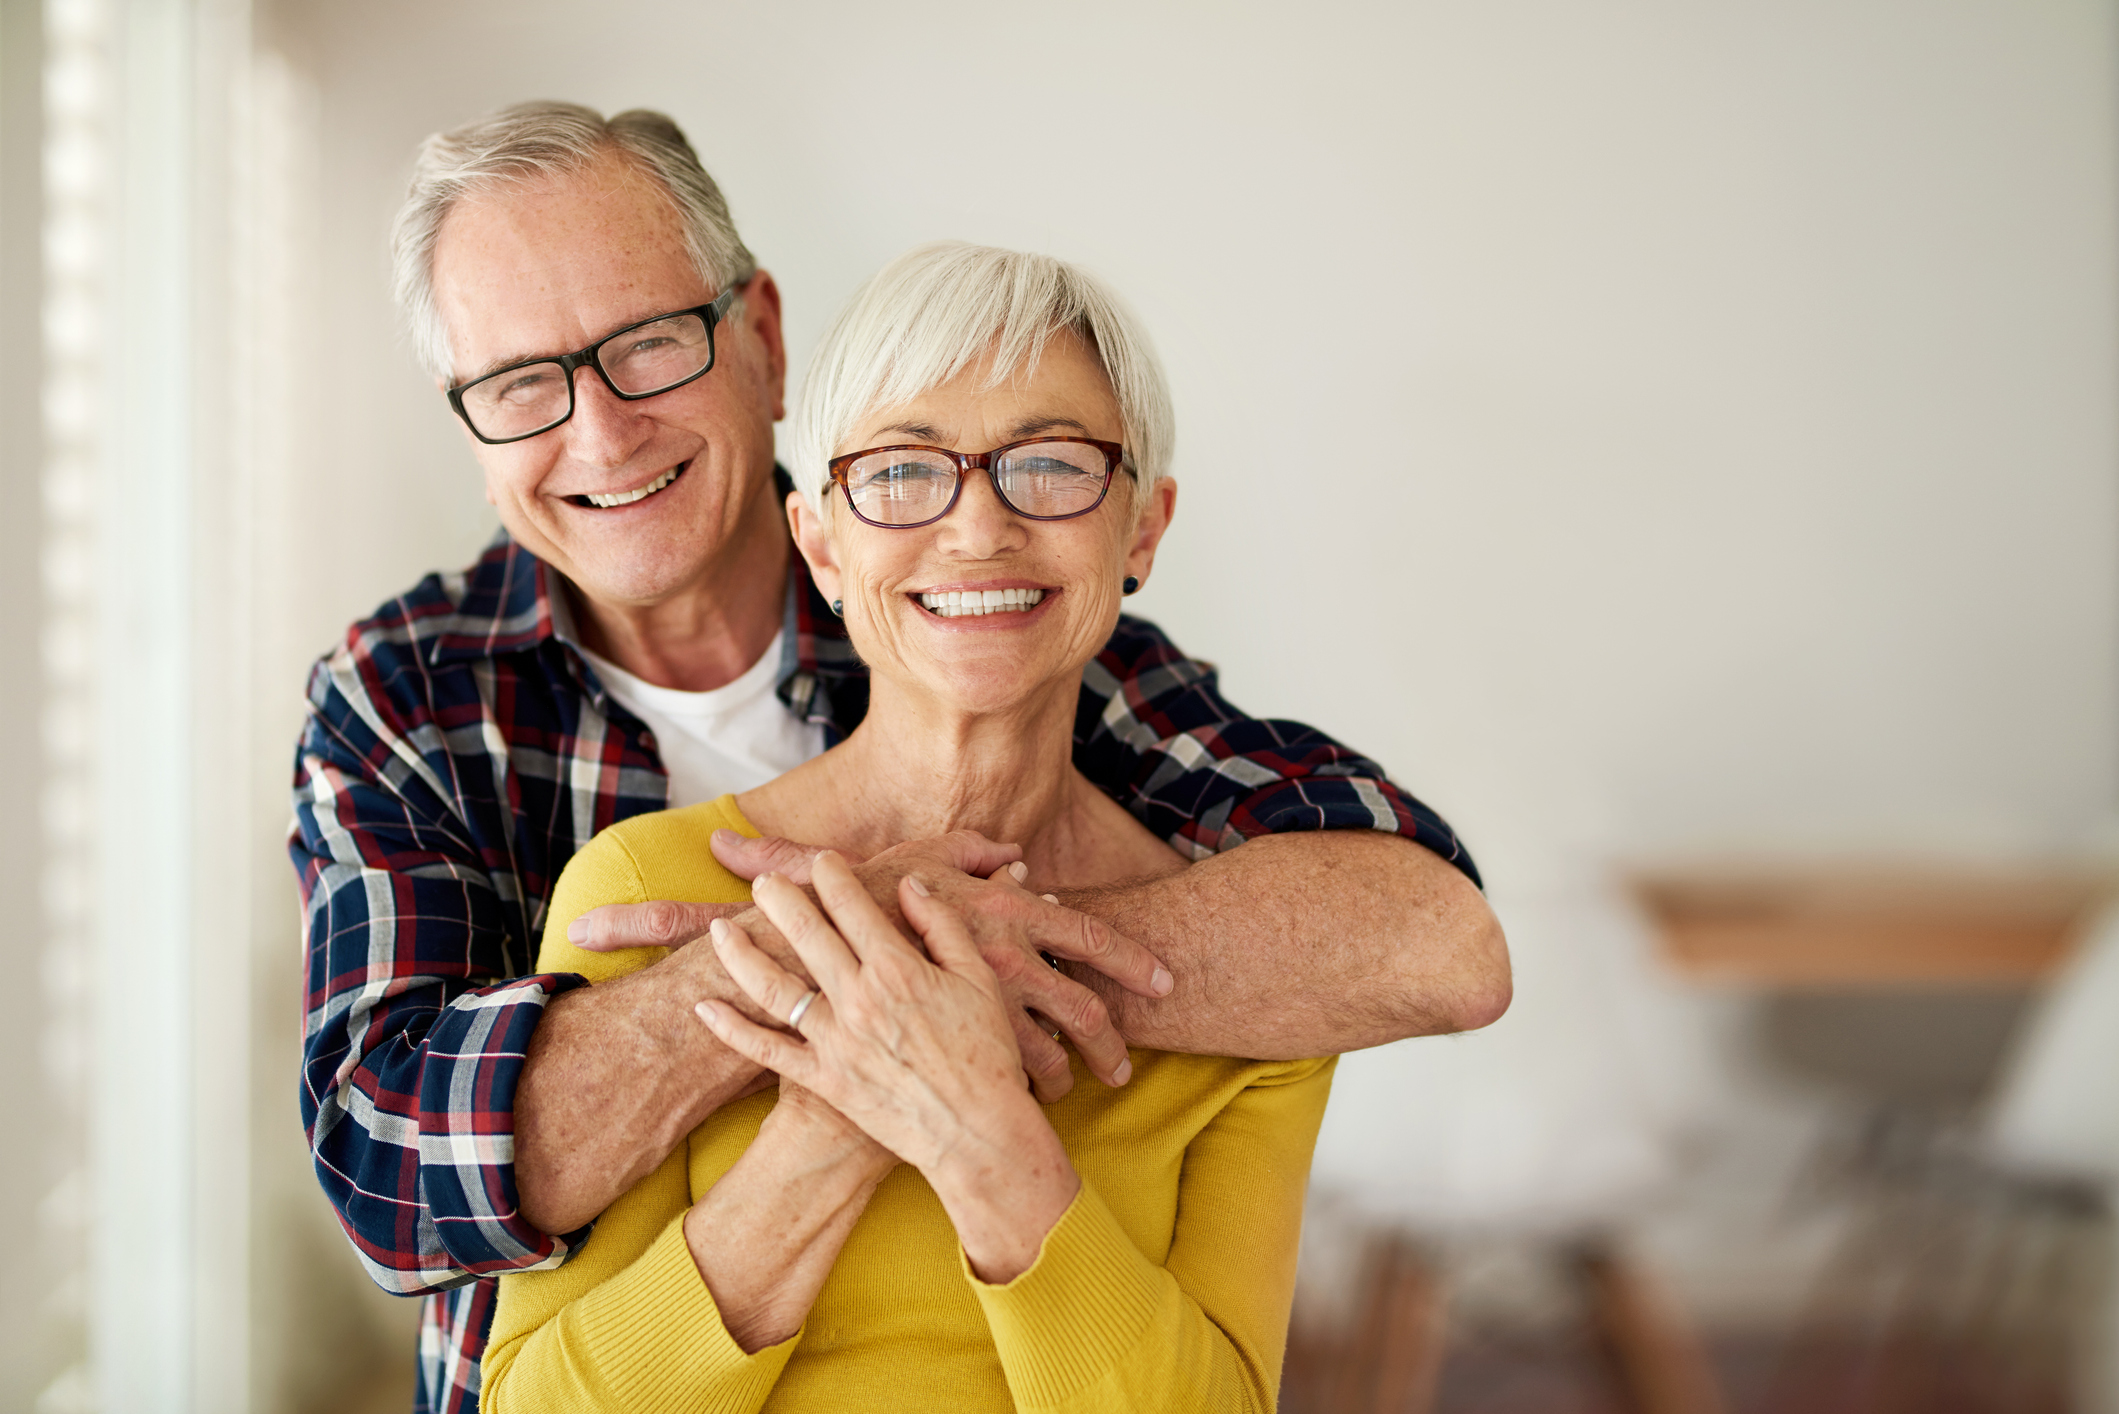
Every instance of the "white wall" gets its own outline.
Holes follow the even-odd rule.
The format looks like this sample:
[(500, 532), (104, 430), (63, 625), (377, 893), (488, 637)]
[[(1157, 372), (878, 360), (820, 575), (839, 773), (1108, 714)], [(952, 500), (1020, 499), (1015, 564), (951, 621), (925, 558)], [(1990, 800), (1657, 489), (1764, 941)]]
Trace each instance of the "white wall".
[(674, 112), (722, 182), (751, 244), (786, 289), (798, 357), (859, 278), (912, 241), (946, 235), (1034, 246), (1090, 263), (1144, 308), (1179, 392), (1181, 521), (1142, 608), (1222, 667), (1248, 709), (1311, 718), (1372, 751), (1449, 815), (1493, 866), (1538, 870), (1556, 851), (1836, 845), (2034, 848), (2074, 840), (2109, 813), (2115, 790), (2116, 536), (2113, 15), (2090, 0), (1876, 0), (1740, 6), (1668, 3), (1307, 6), (1086, 3), (1060, 11), (963, 5), (420, 4), (389, 0), (282, 11), (319, 81), (325, 182), (317, 377), (346, 418), (299, 469), (302, 576), (288, 610), (311, 645), (427, 568), (465, 561), (487, 524), (471, 463), (443, 405), (399, 350), (384, 293), (383, 233), (416, 138), (502, 102), (542, 94)]
[(502, 103), (540, 95), (672, 111), (723, 184), (750, 243), (783, 284), (797, 362), (858, 279), (913, 241), (947, 235), (1048, 249), (1105, 273), (1147, 314), (1178, 390), (1181, 517), (1142, 608), (1222, 669), (1247, 709), (1310, 719), (1370, 751), (1456, 822), (1497, 883), (1528, 888), (1583, 858), (1808, 847), (2032, 851), (2080, 844), (2105, 826), (2119, 788), (2119, 231), (2114, 14), (2093, 0), (1312, 4), (843, 5), (279, 0), (279, 43), (312, 85), (319, 178), (303, 404), (331, 424), (297, 445), (272, 516), (288, 578), (265, 668), (281, 694), (260, 720), (262, 777), (283, 777), (304, 657), (423, 571), (468, 561), (492, 524), (448, 409), (403, 354), (386, 300), (384, 233), (417, 138)]

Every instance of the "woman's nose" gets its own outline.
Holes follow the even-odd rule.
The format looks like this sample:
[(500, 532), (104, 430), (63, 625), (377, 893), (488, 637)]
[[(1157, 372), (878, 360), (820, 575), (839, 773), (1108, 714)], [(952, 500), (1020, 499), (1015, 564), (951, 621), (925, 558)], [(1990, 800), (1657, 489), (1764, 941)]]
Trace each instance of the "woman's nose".
[(940, 523), (943, 529), (942, 548), (972, 559), (988, 559), (1023, 546), (1027, 541), (1026, 523), (1002, 501), (989, 474), (981, 468), (967, 473), (955, 507)]

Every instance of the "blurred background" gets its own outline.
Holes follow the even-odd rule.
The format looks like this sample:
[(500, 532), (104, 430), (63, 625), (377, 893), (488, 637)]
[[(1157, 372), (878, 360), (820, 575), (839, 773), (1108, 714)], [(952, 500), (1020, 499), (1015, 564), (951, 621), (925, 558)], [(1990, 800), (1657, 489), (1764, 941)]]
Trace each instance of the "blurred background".
[(13, 1005), (0, 1034), (0, 1408), (314, 1414), (409, 1408), (413, 1306), (368, 1288), (309, 1175), (295, 1108), (302, 944), (281, 838), (305, 666), (352, 621), (429, 570), (467, 564), (495, 527), (461, 433), (403, 345), (387, 298), (385, 235), (419, 137), (525, 97), (666, 109), (684, 125), (785, 297), (795, 367), (857, 281), (908, 244), (943, 235), (1051, 251), (1104, 274), (1144, 312), (1176, 387), (1180, 517), (1140, 607), (1256, 713), (1310, 719), (1371, 753), (1458, 827), (1515, 945), (1519, 1000), (1487, 1033), (1404, 1043), (1346, 1061), (1320, 1147), (1285, 1401), (1291, 1411), (2119, 1410), (2109, 1191), (2119, 1172), (2119, 938), (2100, 916), (2119, 843), (2119, 17), (2107, 0), (1563, 0), (1015, 5), (326, 0), (0, 0), (0, 595), (0, 738), (19, 744), (0, 809), (0, 955)]

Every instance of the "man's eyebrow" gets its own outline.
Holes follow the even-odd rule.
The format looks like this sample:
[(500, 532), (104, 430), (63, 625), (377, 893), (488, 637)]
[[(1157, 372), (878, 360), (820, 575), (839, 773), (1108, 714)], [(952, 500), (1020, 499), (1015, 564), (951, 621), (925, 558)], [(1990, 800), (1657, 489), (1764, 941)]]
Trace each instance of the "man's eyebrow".
[(563, 356), (545, 353), (510, 354), (490, 361), (475, 371), (458, 386), (465, 386), (508, 369), (536, 362), (554, 361)]
[[(555, 362), (578, 351), (569, 349), (559, 352), (535, 351), (504, 356), (490, 361), (463, 381), (462, 386), (511, 368), (538, 362)], [(681, 309), (647, 314), (614, 326), (591, 343), (589, 348), (627, 329), (681, 312)]]

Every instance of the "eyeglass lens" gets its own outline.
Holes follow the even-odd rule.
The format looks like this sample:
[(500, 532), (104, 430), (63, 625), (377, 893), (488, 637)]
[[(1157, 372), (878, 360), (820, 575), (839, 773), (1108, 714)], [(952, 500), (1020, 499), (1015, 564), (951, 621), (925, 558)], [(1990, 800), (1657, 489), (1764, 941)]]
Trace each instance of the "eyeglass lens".
[[(1010, 448), (992, 462), (992, 481), (999, 496), (1010, 508), (1026, 517), (1053, 519), (1081, 514), (1094, 507), (1102, 496), (1110, 468), (1104, 453), (1096, 447), (1070, 442), (1034, 442)], [(921, 449), (881, 451), (857, 458), (846, 470), (845, 484), (852, 506), (865, 519), (886, 526), (914, 526), (939, 517), (951, 503), (959, 474), (956, 461), (940, 453)]]
[[(624, 330), (597, 347), (594, 359), (618, 393), (638, 397), (664, 391), (695, 377), (712, 362), (713, 346), (708, 322), (697, 313), (682, 313)], [(479, 435), (497, 441), (525, 437), (567, 420), (572, 408), (572, 384), (565, 365), (555, 360), (508, 369), (461, 389), (464, 411)]]

